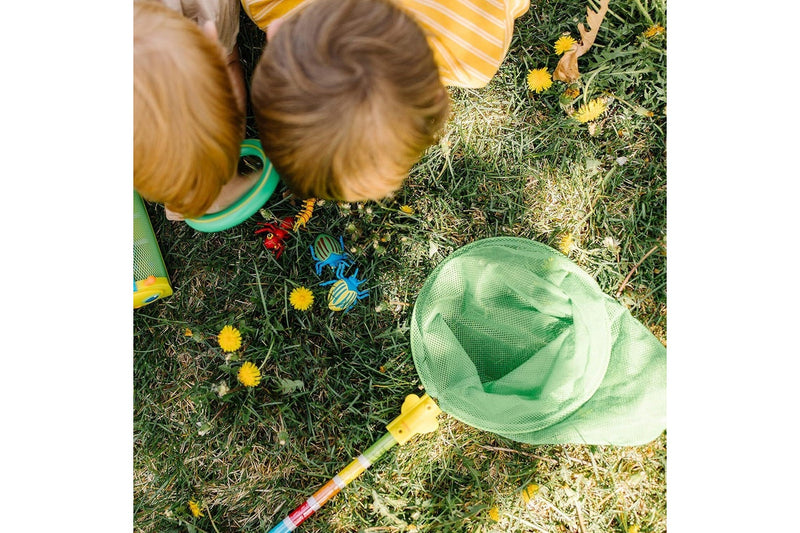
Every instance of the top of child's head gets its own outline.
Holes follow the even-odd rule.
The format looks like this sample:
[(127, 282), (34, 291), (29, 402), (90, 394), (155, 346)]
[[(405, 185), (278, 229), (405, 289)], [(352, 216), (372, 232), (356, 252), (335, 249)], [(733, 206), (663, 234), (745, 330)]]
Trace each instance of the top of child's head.
[(285, 183), (293, 193), (302, 198), (314, 197), (342, 201), (379, 200), (399, 189), (411, 168), (426, 149), (436, 141), (449, 113), (449, 99), (440, 78), (437, 65), (425, 35), (412, 17), (389, 0), (316, 0), (284, 19), (264, 50), (251, 80), (251, 96), (260, 138), (266, 154)]
[(238, 108), (220, 46), (189, 19), (158, 2), (138, 1), (134, 3), (134, 188), (146, 199), (164, 204), (170, 209), (187, 216), (201, 216), (217, 197), (222, 187), (235, 175), (239, 157), (240, 145), (244, 135), (244, 115)]

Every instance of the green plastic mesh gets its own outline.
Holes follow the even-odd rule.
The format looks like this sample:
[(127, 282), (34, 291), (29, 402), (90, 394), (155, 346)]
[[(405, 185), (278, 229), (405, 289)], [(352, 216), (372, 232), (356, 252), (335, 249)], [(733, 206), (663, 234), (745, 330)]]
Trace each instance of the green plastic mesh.
[(630, 445), (649, 443), (665, 429), (666, 351), (663, 345), (618, 302), (604, 293), (593, 279), (562, 254), (545, 245), (523, 238), (501, 237), (479, 240), (454, 252), (433, 270), (420, 292), (412, 314), (411, 341), (414, 363), (427, 393), (436, 400), (443, 411), (467, 424), (514, 440), (534, 444), (576, 443)]
[(134, 190), (134, 213), (133, 224), (134, 228), (133, 239), (133, 277), (134, 281), (143, 280), (150, 276), (167, 278), (168, 274), (148, 215), (141, 197)]

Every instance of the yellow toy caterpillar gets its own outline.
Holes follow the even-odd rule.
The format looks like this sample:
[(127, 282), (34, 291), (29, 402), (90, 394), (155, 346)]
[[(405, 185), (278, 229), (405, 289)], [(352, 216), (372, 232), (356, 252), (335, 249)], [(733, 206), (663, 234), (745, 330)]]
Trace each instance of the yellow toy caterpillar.
[(302, 210), (295, 218), (295, 222), (293, 227), (293, 231), (297, 231), (299, 227), (304, 227), (313, 214), (313, 211), (316, 200), (315, 198), (311, 198), (304, 201), (304, 204)]

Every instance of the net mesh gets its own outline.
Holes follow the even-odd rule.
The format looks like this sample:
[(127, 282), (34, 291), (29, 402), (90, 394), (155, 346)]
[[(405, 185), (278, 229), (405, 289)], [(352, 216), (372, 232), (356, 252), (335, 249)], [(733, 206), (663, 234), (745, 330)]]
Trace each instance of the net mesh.
[(523, 238), (500, 237), (478, 241), (455, 251), (433, 271), (419, 293), (412, 316), (411, 339), (413, 358), (420, 378), (429, 395), (436, 398), (442, 410), (469, 425), (520, 441), (532, 443), (562, 443), (571, 442), (625, 444), (649, 442), (665, 428), (665, 348), (622, 306), (603, 292), (593, 279), (563, 255), (548, 246)]
[(154, 234), (150, 220), (141, 197), (134, 190), (133, 249), (133, 275), (135, 281), (143, 280), (151, 276), (167, 278), (168, 274)]

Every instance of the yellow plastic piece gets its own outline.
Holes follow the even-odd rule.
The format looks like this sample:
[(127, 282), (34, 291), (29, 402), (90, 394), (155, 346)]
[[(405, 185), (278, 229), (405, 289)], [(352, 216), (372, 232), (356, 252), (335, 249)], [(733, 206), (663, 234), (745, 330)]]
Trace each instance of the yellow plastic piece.
[(413, 436), (420, 433), (426, 433), (434, 431), (438, 428), (438, 422), (436, 418), (442, 411), (431, 397), (425, 393), (421, 398), (414, 394), (407, 396), (401, 408), (401, 414), (386, 426), (387, 429), (399, 444), (403, 445)]
[(168, 279), (163, 277), (159, 277), (149, 276), (148, 278), (135, 282), (136, 288), (133, 294), (134, 298), (134, 309), (139, 308), (156, 300), (170, 296), (173, 292)]

